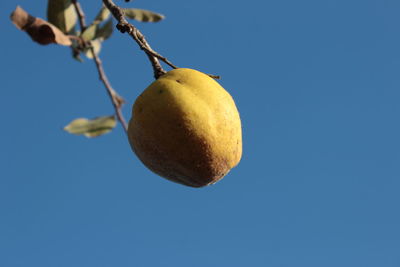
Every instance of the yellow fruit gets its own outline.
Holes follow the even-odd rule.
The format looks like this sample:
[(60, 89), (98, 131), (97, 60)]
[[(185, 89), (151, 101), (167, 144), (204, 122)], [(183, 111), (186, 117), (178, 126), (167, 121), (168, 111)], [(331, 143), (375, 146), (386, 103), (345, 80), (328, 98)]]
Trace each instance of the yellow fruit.
[(128, 136), (132, 148), (142, 162), (152, 171), (172, 181), (192, 187), (200, 187), (215, 183), (223, 177), (234, 167), (239, 163), (242, 152), (242, 138), (240, 117), (232, 97), (216, 81), (205, 74), (195, 70), (182, 68), (173, 70), (163, 75), (149, 86), (135, 101), (132, 112), (132, 118), (129, 123)]

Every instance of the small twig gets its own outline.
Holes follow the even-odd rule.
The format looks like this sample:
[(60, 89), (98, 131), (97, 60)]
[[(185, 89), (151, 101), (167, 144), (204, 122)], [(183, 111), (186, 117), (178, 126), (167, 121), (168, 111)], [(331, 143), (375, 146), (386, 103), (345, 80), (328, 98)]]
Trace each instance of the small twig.
[[(124, 102), (123, 98), (118, 95), (111, 85), (106, 75), (100, 58), (95, 52), (93, 47), (90, 42), (86, 42), (92, 55), (98, 71), (99, 77), (105, 87), (114, 107), (116, 116), (119, 121), (123, 127), (126, 133), (128, 128), (127, 124), (121, 110), (121, 108)], [(82, 33), (87, 27), (85, 21), (85, 14), (82, 9), (78, 1), (76, 0), (71, 0), (74, 6), (77, 13), (80, 26)]]
[[(114, 3), (113, 0), (103, 0), (104, 5), (108, 8), (118, 22), (117, 26), (116, 26), (118, 30), (122, 33), (127, 33), (134, 39), (141, 49), (145, 52), (149, 59), (153, 67), (154, 73), (154, 77), (157, 79), (162, 75), (166, 73), (166, 72), (159, 63), (159, 59), (174, 69), (179, 68), (173, 64), (165, 57), (164, 57), (152, 49), (146, 40), (143, 34), (133, 25), (128, 22), (125, 17), (123, 10)], [(212, 78), (216, 79), (220, 79), (220, 76), (209, 74), (208, 75)], [(129, 2), (129, 0), (125, 0), (125, 2)]]
[(83, 32), (86, 28), (87, 27), (85, 21), (85, 14), (82, 9), (80, 3), (76, 0), (72, 0), (72, 2), (75, 8), (76, 12), (78, 16), (78, 20), (79, 20), (81, 31)]
[(174, 65), (164, 57), (159, 54), (152, 49), (146, 40), (143, 34), (134, 26), (127, 21), (124, 15), (123, 10), (116, 5), (114, 3), (112, 0), (102, 0), (105, 5), (111, 12), (117, 21), (118, 21), (117, 28), (121, 33), (127, 33), (134, 39), (141, 49), (145, 52), (149, 59), (153, 67), (154, 73), (154, 77), (157, 79), (162, 75), (166, 73), (166, 72), (162, 67), (159, 61), (160, 60), (164, 62), (173, 68), (178, 68)]
[(120, 97), (112, 87), (105, 73), (103, 68), (101, 59), (99, 57), (95, 52), (93, 47), (90, 47), (90, 50), (93, 56), (99, 75), (100, 80), (102, 81), (107, 90), (107, 92), (110, 97), (115, 110), (116, 115), (118, 120), (119, 120), (125, 131), (127, 134), (128, 126), (122, 113), (121, 108), (124, 102), (124, 99)]

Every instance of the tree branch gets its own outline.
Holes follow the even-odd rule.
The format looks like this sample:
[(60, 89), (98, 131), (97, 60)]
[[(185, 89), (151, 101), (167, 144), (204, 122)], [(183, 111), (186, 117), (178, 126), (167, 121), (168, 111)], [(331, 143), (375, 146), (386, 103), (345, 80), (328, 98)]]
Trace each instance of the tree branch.
[(127, 134), (128, 126), (124, 117), (121, 110), (122, 105), (125, 103), (124, 99), (118, 95), (114, 89), (112, 87), (105, 73), (103, 68), (101, 59), (99, 57), (95, 52), (93, 47), (90, 47), (90, 50), (93, 56), (98, 72), (100, 80), (102, 81), (107, 90), (107, 92), (111, 100), (114, 107), (117, 118), (123, 127)]
[(81, 7), (80, 3), (76, 0), (72, 0), (72, 2), (75, 8), (76, 12), (78, 16), (79, 24), (80, 22), (80, 26), (82, 33), (86, 28), (85, 15)]
[[(146, 40), (143, 34), (133, 25), (128, 22), (125, 17), (123, 10), (114, 3), (113, 0), (103, 0), (104, 5), (108, 8), (116, 20), (118, 21), (117, 28), (121, 33), (127, 33), (134, 39), (141, 49), (145, 52), (149, 59), (153, 67), (155, 80), (157, 79), (162, 75), (166, 73), (160, 64), (159, 60), (161, 60), (172, 68), (177, 69), (178, 67), (173, 64), (165, 57), (164, 57), (152, 49)], [(220, 79), (220, 76), (216, 75), (208, 74), (207, 75), (215, 79)], [(131, 0), (125, 0), (125, 2), (129, 2)]]
[[(116, 117), (123, 127), (126, 134), (128, 128), (127, 124), (121, 110), (122, 106), (124, 102), (124, 99), (118, 95), (111, 85), (105, 73), (100, 57), (96, 54), (92, 45), (90, 41), (83, 44), (89, 46), (89, 50), (92, 55), (97, 68), (100, 79), (104, 85), (113, 105), (115, 112)], [(78, 1), (76, 0), (71, 0), (74, 6), (77, 13), (80, 26), (82, 32), (87, 28), (85, 20), (85, 14), (82, 9)]]
[(114, 3), (112, 0), (103, 0), (103, 2), (113, 15), (116, 20), (118, 21), (117, 28), (121, 33), (127, 33), (134, 39), (141, 49), (145, 52), (149, 59), (153, 67), (154, 72), (154, 76), (156, 79), (162, 75), (166, 73), (166, 72), (162, 67), (159, 61), (160, 60), (164, 62), (174, 69), (178, 68), (171, 63), (168, 59), (162, 56), (153, 50), (148, 43), (145, 38), (143, 34), (134, 26), (127, 21), (124, 15), (123, 10), (116, 5)]

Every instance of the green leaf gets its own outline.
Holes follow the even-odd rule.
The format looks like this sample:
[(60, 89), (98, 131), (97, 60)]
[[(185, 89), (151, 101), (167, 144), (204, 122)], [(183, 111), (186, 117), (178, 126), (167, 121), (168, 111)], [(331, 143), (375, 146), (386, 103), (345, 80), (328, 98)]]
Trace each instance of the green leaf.
[[(95, 55), (99, 54), (99, 53), (101, 49), (101, 41), (99, 39), (95, 39), (95, 40), (90, 41), (90, 45), (93, 47)], [(92, 59), (93, 59), (93, 57), (92, 50), (90, 48), (86, 48), (83, 52), (87, 58)]]
[(95, 39), (99, 39), (101, 41), (108, 39), (111, 35), (113, 31), (113, 23), (111, 19), (105, 23), (101, 26), (95, 21), (94, 23), (85, 29), (81, 36), (85, 41), (90, 41)]
[(104, 6), (103, 5), (96, 17), (93, 23), (94, 24), (98, 24), (106, 20), (110, 17), (110, 11)]
[(109, 38), (113, 32), (113, 23), (111, 19), (110, 19), (102, 26), (97, 28), (96, 36), (95, 38), (103, 41)]
[(124, 13), (128, 18), (136, 20), (142, 22), (157, 22), (165, 18), (162, 14), (157, 13), (147, 10), (130, 8), (128, 9), (123, 9)]
[(88, 137), (96, 137), (102, 135), (111, 131), (116, 125), (116, 120), (114, 116), (103, 116), (92, 119), (80, 118), (74, 120), (65, 127), (64, 126), (64, 130), (72, 134), (81, 135)]
[(75, 26), (77, 22), (77, 15), (74, 7), (71, 0), (48, 0), (47, 13), (47, 17), (49, 22), (58, 28), (64, 33), (68, 34), (72, 31)]
[(98, 26), (97, 24), (93, 24), (91, 25), (84, 30), (80, 37), (86, 41), (90, 41), (96, 38), (96, 33)]

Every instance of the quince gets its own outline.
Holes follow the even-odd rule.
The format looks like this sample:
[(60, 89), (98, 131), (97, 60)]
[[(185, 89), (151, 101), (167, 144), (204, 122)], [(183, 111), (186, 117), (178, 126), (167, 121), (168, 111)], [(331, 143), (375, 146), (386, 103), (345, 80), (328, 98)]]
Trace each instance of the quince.
[(142, 162), (151, 170), (161, 176), (174, 182), (193, 187), (200, 187), (215, 183), (222, 178), (234, 167), (239, 163), (242, 153), (242, 140), (241, 123), (238, 111), (230, 94), (213, 79), (201, 72), (190, 69), (181, 68), (172, 70), (163, 75), (151, 84), (136, 100), (133, 106), (132, 117), (129, 123), (128, 134), (129, 141), (133, 150)]

